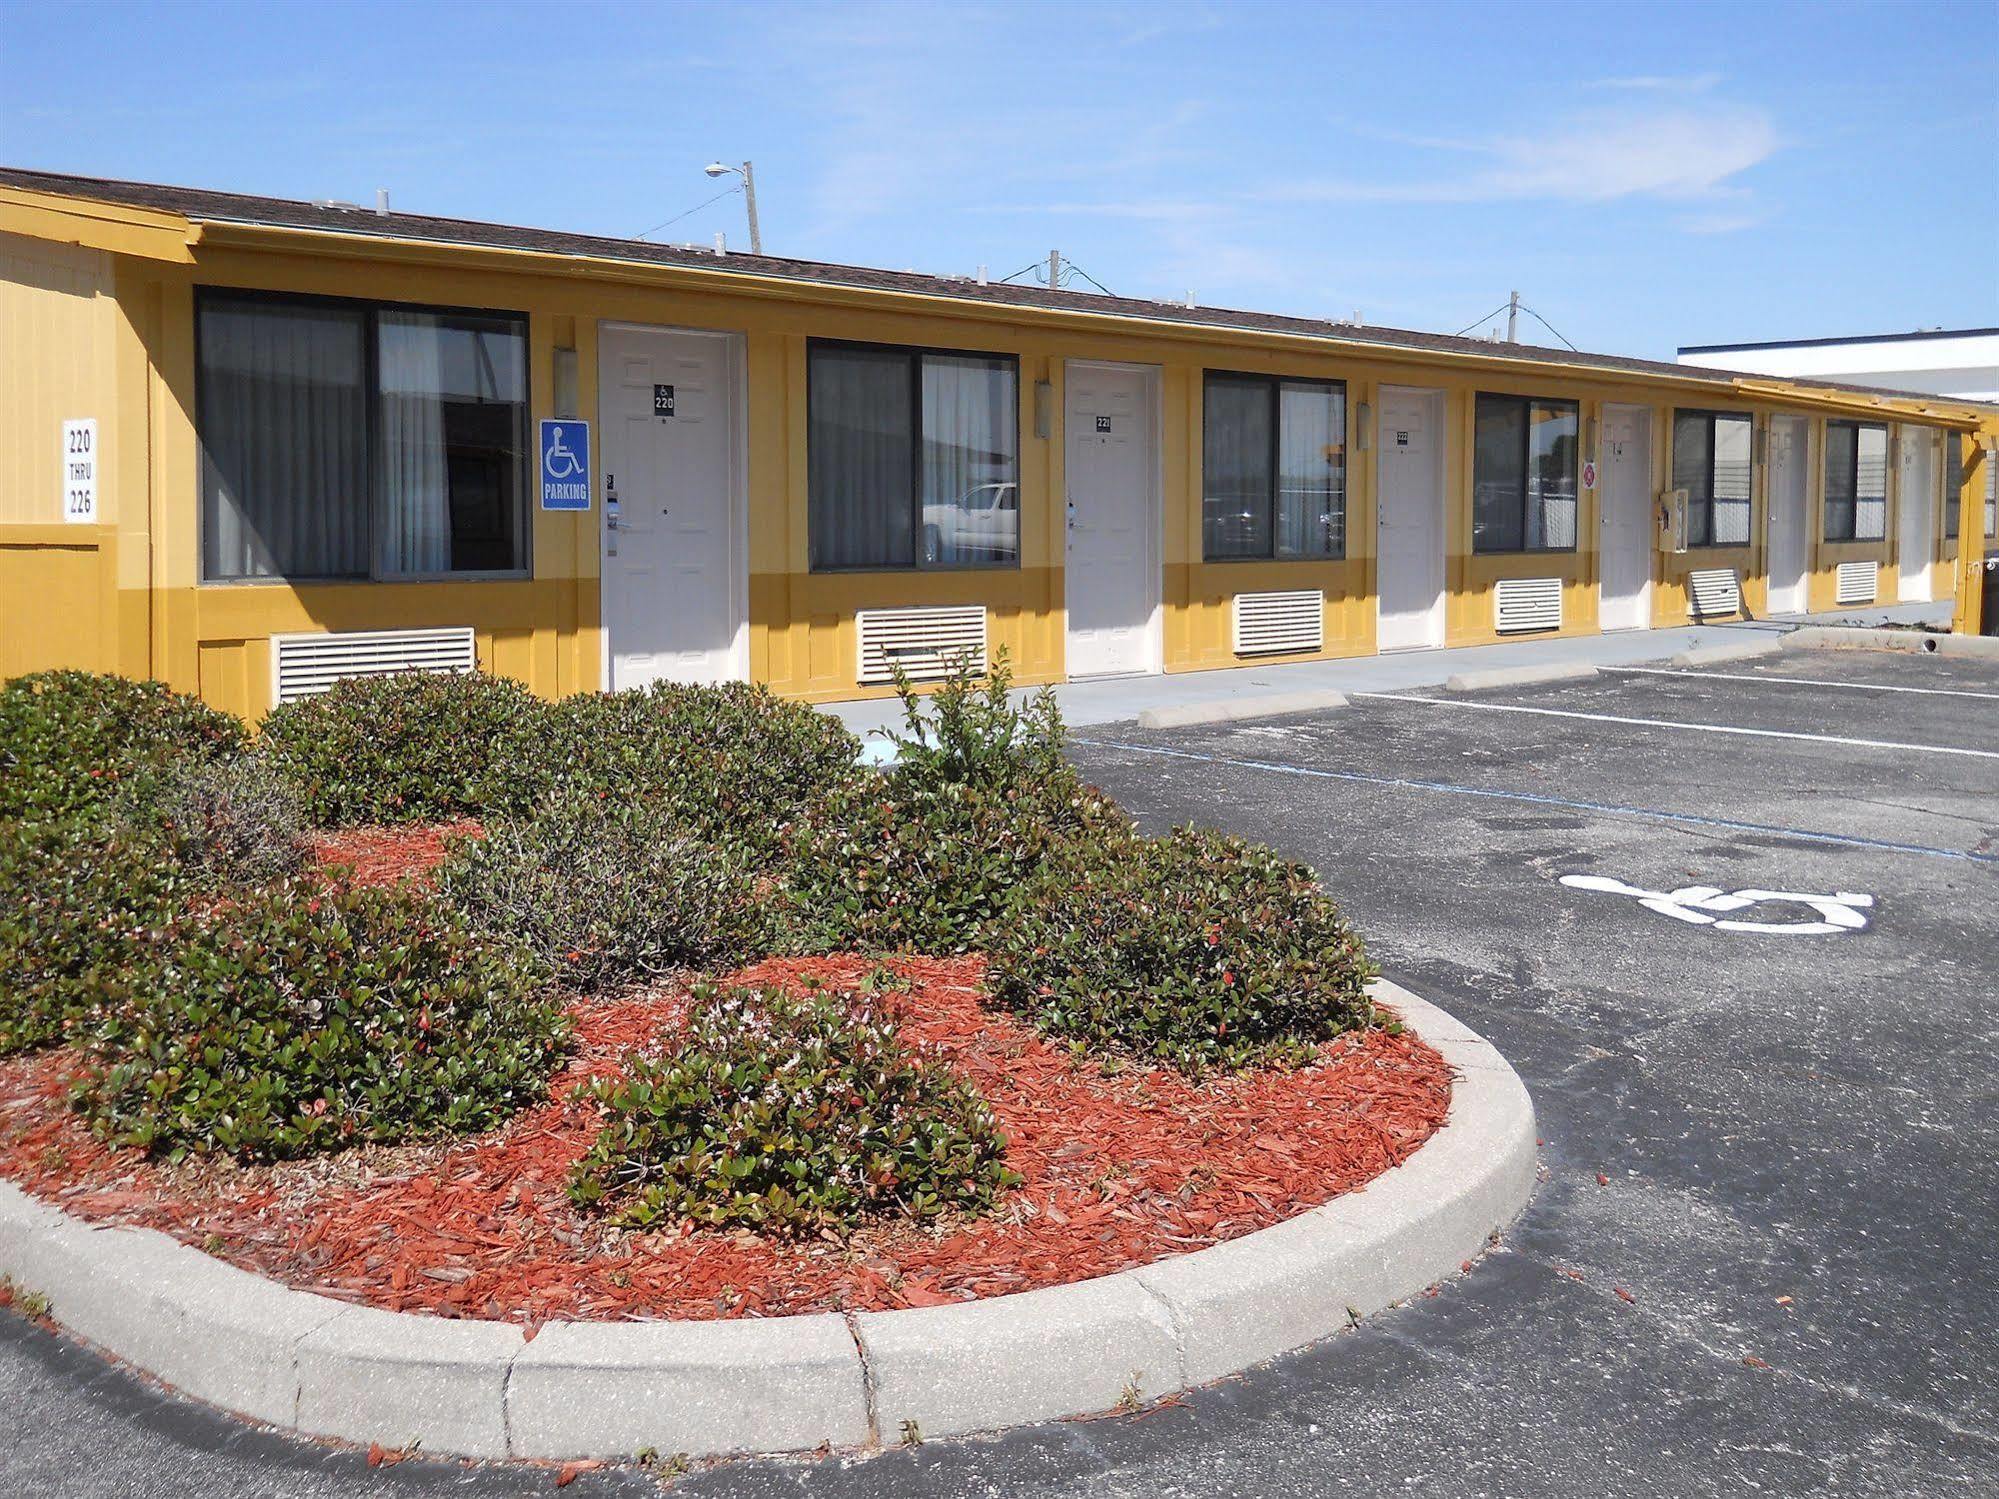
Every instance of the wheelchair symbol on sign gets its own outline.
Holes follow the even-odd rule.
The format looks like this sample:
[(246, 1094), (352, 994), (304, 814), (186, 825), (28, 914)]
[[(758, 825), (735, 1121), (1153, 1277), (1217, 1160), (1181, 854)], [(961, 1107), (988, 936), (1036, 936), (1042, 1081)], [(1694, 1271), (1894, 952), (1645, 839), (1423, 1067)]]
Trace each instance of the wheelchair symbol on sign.
[(566, 446), (565, 432), (557, 425), (544, 454), (544, 466), (547, 476), (552, 480), (564, 480), (578, 477), (582, 472), (582, 465), (577, 455)]
[[(1720, 931), (1768, 934), (1821, 935), (1864, 929), (1868, 921), (1864, 913), (1874, 907), (1874, 896), (1844, 891), (1829, 895), (1755, 889), (1725, 892), (1716, 887), (1693, 885), (1666, 891), (1655, 891), (1630, 885), (1608, 877), (1580, 874), (1561, 875), (1559, 882), (1566, 887), (1635, 897), (1644, 908), (1693, 925), (1711, 926)], [(1727, 914), (1769, 902), (1790, 903), (1810, 907), (1818, 917), (1817, 921), (1765, 922), (1734, 919)]]

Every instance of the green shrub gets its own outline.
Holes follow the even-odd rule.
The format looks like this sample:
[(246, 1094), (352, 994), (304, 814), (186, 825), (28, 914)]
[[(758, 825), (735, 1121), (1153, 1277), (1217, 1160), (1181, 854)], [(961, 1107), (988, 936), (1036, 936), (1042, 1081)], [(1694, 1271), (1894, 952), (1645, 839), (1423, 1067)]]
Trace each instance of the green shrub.
[(241, 751), (246, 735), (241, 721), (160, 683), (62, 669), (23, 676), (0, 685), (0, 819), (56, 820), (91, 812), (172, 766), (231, 758)]
[(157, 983), (163, 949), (172, 942), (175, 924), (206, 888), (157, 840), (130, 825), (0, 823), (0, 1024), (0, 1056), (69, 1039), (110, 1009)]
[(700, 988), (684, 1045), (671, 1057), (631, 1059), (622, 1078), (600, 1080), (592, 1090), (609, 1117), (596, 1141), (572, 1174), (570, 1193), (580, 1205), (607, 1205), (626, 1224), (639, 1227), (685, 1220), (793, 1235), (848, 1228), (885, 1217), (933, 1218), (949, 1209), (981, 1212), (1018, 1179), (1004, 1167), (1005, 1142), (987, 1105), (944, 1065), (905, 1048), (873, 994)]
[(295, 787), (262, 756), (252, 755), (231, 760), (199, 763), (170, 770), (136, 804), (124, 809), (126, 819), (144, 835), (160, 838), (191, 875), (222, 888), (266, 883), (297, 873), (308, 862), (308, 827), (301, 798)]
[(512, 679), (486, 674), (408, 672), (340, 681), (329, 692), (276, 707), (259, 730), (259, 750), (298, 790), (314, 823), (324, 827), (439, 821), (527, 810), (541, 791), (530, 765), (544, 738), (547, 706)]
[(860, 743), (834, 719), (806, 704), (779, 699), (763, 687), (739, 683), (711, 686), (663, 683), (644, 689), (573, 696), (551, 707), (538, 762), (545, 783), (558, 790), (669, 809), (694, 832), (751, 847), (772, 847), (789, 821), (818, 801), (857, 757)]
[(474, 928), (515, 940), (536, 956), (565, 985), (588, 991), (636, 982), (684, 967), (719, 961), (740, 963), (768, 952), (775, 933), (779, 891), (739, 850), (690, 835), (673, 810), (652, 802), (573, 794), (545, 802), (532, 817), (491, 822), (483, 839), (466, 839), (439, 874), (439, 895), (462, 913)]
[(983, 680), (971, 671), (969, 659), (960, 659), (927, 701), (918, 698), (901, 667), (895, 668), (895, 682), (904, 717), (904, 729), (881, 731), (896, 749), (896, 773), (911, 786), (965, 785), (996, 791), (1031, 785), (1062, 769), (1065, 732), (1052, 691), (1044, 687), (1019, 706), (1011, 698), (1012, 675), (1007, 651), (1000, 649)]
[(994, 924), (988, 979), (995, 1002), (1029, 1016), (1042, 1031), (1091, 1049), (1116, 1049), (1193, 1073), (1302, 1058), (1310, 1046), (1374, 1019), (1363, 985), (1372, 973), (1361, 944), (1307, 869), (1264, 848), (1211, 832), (1185, 829), (1111, 853), (1090, 849), (1056, 861), (1021, 892), (1006, 921)]
[(919, 951), (942, 953), (979, 949), (1020, 885), (1034, 876), (1047, 860), (1075, 842), (1122, 844), (1130, 837), (1129, 824), (1117, 808), (1063, 765), (1038, 786), (994, 789), (961, 784), (928, 785), (893, 772), (859, 774), (847, 780), (800, 836), (791, 878), (797, 908), (796, 941), (801, 951)]
[(567, 1020), (508, 949), (472, 937), (432, 903), (403, 891), (317, 888), (295, 882), (254, 892), (238, 903), (189, 918), (166, 950), (155, 982), (131, 992), (100, 1021), (89, 1041), (91, 1064), (76, 1089), (76, 1103), (102, 1138), (169, 1156), (219, 1150), (247, 1160), (295, 1157), (366, 1141), (394, 1141), (487, 1128), (546, 1095), (546, 1080), (567, 1038)]
[(1063, 729), (1051, 696), (1042, 692), (1022, 711), (1008, 701), (1009, 674), (1002, 654), (983, 686), (960, 669), (924, 706), (899, 679), (907, 730), (890, 736), (900, 750), (896, 764), (884, 771), (851, 770), (796, 839), (792, 877), (798, 898), (800, 946), (813, 952), (838, 949), (960, 951), (980, 947), (1020, 885), (1071, 843), (1121, 845), (1132, 836), (1128, 821), (1109, 799), (1085, 785), (1062, 756)]

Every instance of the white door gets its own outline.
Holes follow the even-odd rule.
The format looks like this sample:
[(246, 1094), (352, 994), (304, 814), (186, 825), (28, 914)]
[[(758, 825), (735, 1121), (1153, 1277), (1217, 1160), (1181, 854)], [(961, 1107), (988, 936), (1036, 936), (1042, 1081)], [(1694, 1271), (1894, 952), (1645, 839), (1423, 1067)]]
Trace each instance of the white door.
[(1904, 427), (1900, 430), (1900, 471), (1898, 477), (1898, 600), (1904, 602), (1928, 602), (1932, 597), (1931, 563), (1934, 532), (1934, 497), (1939, 487), (1940, 461), (1934, 432), (1922, 428)]
[(739, 350), (734, 336), (607, 323), (600, 328), (600, 468), (604, 501), (602, 602), (609, 687), (620, 690), (662, 680), (709, 682), (744, 678), (747, 664)]
[(1600, 563), (1599, 627), (1605, 631), (1649, 628), (1651, 621), (1653, 534), (1651, 482), (1651, 413), (1644, 407), (1608, 405), (1604, 409), (1599, 457)]
[(1159, 569), (1154, 541), (1158, 441), (1154, 416), (1153, 371), (1143, 368), (1070, 363), (1065, 370), (1065, 423), (1067, 671), (1071, 678), (1159, 671), (1157, 624)]
[(1808, 426), (1805, 418), (1780, 416), (1771, 418), (1768, 454), (1768, 612), (1772, 614), (1798, 614), (1806, 612)]
[(1377, 534), (1378, 651), (1442, 646), (1445, 636), (1444, 508), (1443, 504), (1444, 402), (1443, 392), (1383, 387), (1379, 395)]

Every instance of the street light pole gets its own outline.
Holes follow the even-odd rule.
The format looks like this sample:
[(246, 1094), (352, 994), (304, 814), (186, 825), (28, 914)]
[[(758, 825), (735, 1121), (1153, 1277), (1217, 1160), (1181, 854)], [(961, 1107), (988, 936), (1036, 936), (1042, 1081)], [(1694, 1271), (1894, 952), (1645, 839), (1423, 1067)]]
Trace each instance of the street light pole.
[(734, 173), (742, 179), (746, 202), (748, 225), (752, 253), (761, 255), (762, 248), (754, 180), (753, 163), (746, 161), (739, 166), (730, 166), (718, 161), (710, 164), (704, 169), (707, 176), (714, 178), (727, 173)]
[(753, 164), (747, 160), (742, 164), (741, 171), (745, 193), (749, 235), (753, 254), (762, 255), (762, 247), (753, 170)]

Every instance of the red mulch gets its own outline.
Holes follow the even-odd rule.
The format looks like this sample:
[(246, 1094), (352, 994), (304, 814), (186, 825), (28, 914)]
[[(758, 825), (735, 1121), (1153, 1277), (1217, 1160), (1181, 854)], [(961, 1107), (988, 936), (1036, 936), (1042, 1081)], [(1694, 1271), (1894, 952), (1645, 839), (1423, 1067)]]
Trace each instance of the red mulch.
[[(594, 1139), (600, 1116), (578, 1085), (615, 1071), (630, 1051), (666, 1046), (686, 1022), (683, 986), (574, 1006), (577, 1048), (542, 1103), (489, 1135), (453, 1142), (362, 1148), (315, 1160), (254, 1168), (212, 1159), (169, 1165), (98, 1143), (65, 1100), (81, 1059), (67, 1049), (0, 1061), (0, 1175), (84, 1218), (151, 1226), (256, 1272), (322, 1294), (394, 1309), (540, 1323), (551, 1319), (705, 1318), (930, 1305), (1085, 1279), (1241, 1236), (1356, 1188), (1410, 1155), (1445, 1119), (1452, 1071), (1433, 1049), (1412, 1037), (1370, 1032), (1338, 1038), (1306, 1069), (1252, 1073), (1196, 1085), (1168, 1069), (1107, 1075), (981, 1003), (981, 958), (892, 960), (911, 988), (886, 996), (905, 1039), (934, 1050), (983, 1092), (1009, 1138), (1008, 1164), (1025, 1179), (993, 1215), (925, 1228), (899, 1225), (800, 1243), (716, 1230), (629, 1233), (575, 1211), (563, 1190), (570, 1168)], [(359, 829), (320, 837), (318, 855), (374, 885), (428, 876), (450, 836), (482, 831), (469, 822), (444, 828)], [(860, 958), (766, 961), (736, 976), (743, 982), (857, 982), (876, 966)]]
[[(255, 1168), (208, 1161), (169, 1167), (99, 1144), (64, 1104), (76, 1057), (62, 1050), (0, 1062), (0, 1175), (82, 1217), (154, 1226), (233, 1262), (301, 1288), (394, 1309), (517, 1320), (716, 1317), (928, 1305), (1087, 1278), (1234, 1238), (1353, 1189), (1409, 1155), (1443, 1120), (1451, 1094), (1449, 1065), (1414, 1037), (1371, 1032), (1330, 1042), (1322, 1062), (1300, 1071), (1248, 1074), (1197, 1086), (1165, 1070), (1108, 1077), (980, 1003), (980, 959), (894, 961), (913, 988), (892, 998), (905, 1037), (935, 1047), (990, 1100), (1010, 1140), (1008, 1163), (1026, 1179), (994, 1216), (930, 1229), (901, 1226), (867, 1231), (846, 1242), (787, 1244), (740, 1232), (624, 1233), (576, 1213), (563, 1191), (568, 1170), (595, 1135), (596, 1107), (572, 1095), (584, 1078), (613, 1071), (628, 1050), (661, 1042), (684, 1022), (684, 991), (674, 989), (576, 1008), (579, 1048), (544, 1103), (491, 1135), (450, 1144), (360, 1150), (321, 1160)], [(874, 965), (861, 959), (771, 960), (741, 974), (744, 981), (859, 980)]]
[(310, 854), (321, 866), (346, 866), (351, 884), (362, 886), (392, 886), (406, 879), (424, 880), (446, 857), (450, 839), (483, 836), (484, 829), (478, 821), (468, 819), (450, 824), (366, 827), (314, 833), (309, 840)]

